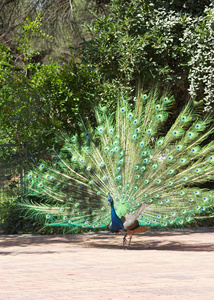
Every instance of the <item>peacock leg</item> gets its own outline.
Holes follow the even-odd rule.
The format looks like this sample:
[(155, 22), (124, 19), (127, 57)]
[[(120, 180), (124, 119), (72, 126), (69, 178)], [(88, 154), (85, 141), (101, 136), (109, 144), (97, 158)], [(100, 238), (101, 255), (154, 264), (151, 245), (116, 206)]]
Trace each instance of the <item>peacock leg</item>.
[(123, 238), (123, 246), (124, 248), (127, 244), (127, 232)]
[(132, 235), (129, 235), (130, 239), (129, 237), (129, 242), (128, 247), (130, 247), (132, 238)]
[[(131, 235), (127, 233), (126, 233), (123, 239), (123, 247), (127, 247), (126, 246), (129, 248), (131, 244), (132, 235)], [(127, 237), (127, 236), (129, 236), (129, 242)]]

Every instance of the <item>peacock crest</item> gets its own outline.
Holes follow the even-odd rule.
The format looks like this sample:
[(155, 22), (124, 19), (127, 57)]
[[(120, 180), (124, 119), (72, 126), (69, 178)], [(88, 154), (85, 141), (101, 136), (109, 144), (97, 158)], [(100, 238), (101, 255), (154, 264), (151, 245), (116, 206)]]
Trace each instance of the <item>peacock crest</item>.
[(155, 91), (148, 94), (143, 94), (131, 104), (121, 96), (114, 113), (110, 114), (108, 107), (98, 107), (94, 109), (97, 125), (95, 130), (88, 121), (80, 121), (82, 135), (69, 136), (62, 133), (59, 138), (63, 141), (63, 146), (59, 152), (53, 149), (52, 156), (52, 161), (45, 161), (28, 173), (27, 178), (31, 195), (45, 196), (47, 200), (42, 204), (34, 203), (24, 199), (21, 206), (32, 215), (46, 217), (46, 224), (50, 226), (78, 226), (84, 228), (104, 228), (111, 225), (111, 216), (108, 202), (109, 194), (113, 199), (115, 212), (121, 219), (125, 218), (125, 227), (129, 228), (129, 223), (137, 220), (140, 226), (146, 226), (163, 227), (171, 225), (184, 225), (199, 216), (203, 216), (205, 211), (213, 205), (213, 192), (207, 184), (213, 182), (214, 176), (214, 141), (210, 139), (210, 135), (214, 133), (214, 129), (211, 116), (203, 116), (203, 103), (190, 101), (182, 108), (176, 118), (174, 115), (177, 110), (175, 100), (172, 96), (157, 97)]

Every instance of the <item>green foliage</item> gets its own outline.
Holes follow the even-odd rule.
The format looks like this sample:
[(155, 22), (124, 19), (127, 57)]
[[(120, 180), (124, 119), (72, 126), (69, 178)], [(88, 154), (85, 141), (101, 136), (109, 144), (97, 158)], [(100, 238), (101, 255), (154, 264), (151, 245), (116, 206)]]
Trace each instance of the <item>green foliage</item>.
[(77, 130), (77, 125), (79, 118), (79, 114), (88, 115), (90, 118), (91, 109), (96, 101), (108, 101), (115, 98), (115, 84), (110, 85), (101, 81), (101, 77), (98, 71), (88, 63), (86, 64), (79, 59), (72, 56), (69, 62), (65, 60), (60, 64), (50, 60), (48, 64), (42, 64), (36, 60), (38, 53), (32, 46), (32, 40), (35, 38), (50, 38), (41, 31), (41, 21), (39, 17), (32, 21), (28, 20), (23, 26), (23, 30), (18, 41), (19, 58), (22, 58), (19, 65), (16, 64), (16, 58), (10, 53), (10, 48), (0, 44), (1, 49), (0, 56), (0, 129), (3, 142), (18, 144), (28, 143), (28, 152), (41, 151), (52, 145), (54, 137), (59, 129), (63, 129), (72, 132)]
[(213, 104), (213, 73), (214, 9), (210, 1), (172, 1), (134, 0), (130, 1), (112, 0), (110, 6), (110, 11), (109, 15), (98, 18), (90, 28), (93, 38), (85, 44), (84, 50), (94, 64), (98, 66), (105, 78), (109, 80), (114, 79), (121, 80), (126, 85), (134, 86), (138, 78), (141, 78), (147, 88), (153, 82), (160, 83), (160, 86), (170, 86), (176, 98), (183, 100), (188, 96), (188, 88), (190, 96), (206, 100), (206, 110), (210, 109)]

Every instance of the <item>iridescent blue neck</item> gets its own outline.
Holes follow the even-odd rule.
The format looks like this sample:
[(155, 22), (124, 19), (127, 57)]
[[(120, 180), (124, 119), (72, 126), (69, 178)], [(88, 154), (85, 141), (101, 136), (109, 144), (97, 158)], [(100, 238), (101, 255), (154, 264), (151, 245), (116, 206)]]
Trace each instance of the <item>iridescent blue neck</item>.
[(125, 229), (121, 220), (116, 213), (114, 206), (113, 201), (111, 201), (111, 218), (112, 224), (111, 222), (110, 230), (113, 232), (117, 232), (121, 230), (125, 231)]

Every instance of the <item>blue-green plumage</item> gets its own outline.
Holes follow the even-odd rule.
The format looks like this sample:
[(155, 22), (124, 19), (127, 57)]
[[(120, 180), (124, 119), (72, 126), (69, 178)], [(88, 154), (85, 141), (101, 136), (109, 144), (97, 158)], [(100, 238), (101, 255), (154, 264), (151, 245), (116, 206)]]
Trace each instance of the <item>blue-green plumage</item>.
[(109, 197), (108, 200), (110, 202), (111, 208), (111, 220), (110, 231), (115, 233), (120, 231), (123, 230), (121, 231), (126, 231), (123, 225), (123, 223), (116, 213), (115, 210), (113, 201), (111, 197)]
[[(44, 196), (48, 199), (47, 203), (31, 202), (24, 199), (19, 205), (28, 211), (30, 216), (41, 217), (46, 217), (46, 224), (50, 226), (78, 226), (82, 228), (110, 228), (111, 232), (125, 231), (129, 234), (140, 230), (140, 226), (156, 227), (183, 226), (198, 217), (206, 217), (206, 212), (213, 208), (214, 192), (209, 188), (214, 177), (214, 142), (210, 137), (214, 130), (211, 116), (204, 116), (203, 107), (200, 103), (189, 102), (182, 108), (175, 119), (175, 98), (164, 95), (159, 99), (153, 91), (148, 95), (144, 94), (130, 105), (128, 100), (123, 98), (119, 99), (116, 111), (110, 114), (108, 108), (95, 107), (95, 116), (98, 125), (96, 129), (86, 120), (81, 119), (79, 126), (82, 130), (82, 135), (70, 137), (62, 133), (60, 144), (64, 141), (64, 145), (59, 153), (54, 150), (52, 154), (53, 162), (41, 162), (40, 166), (32, 170), (27, 177), (28, 186), (31, 193), (37, 196)], [(111, 209), (109, 208), (107, 198), (110, 194)], [(169, 117), (173, 114), (173, 118)]]

